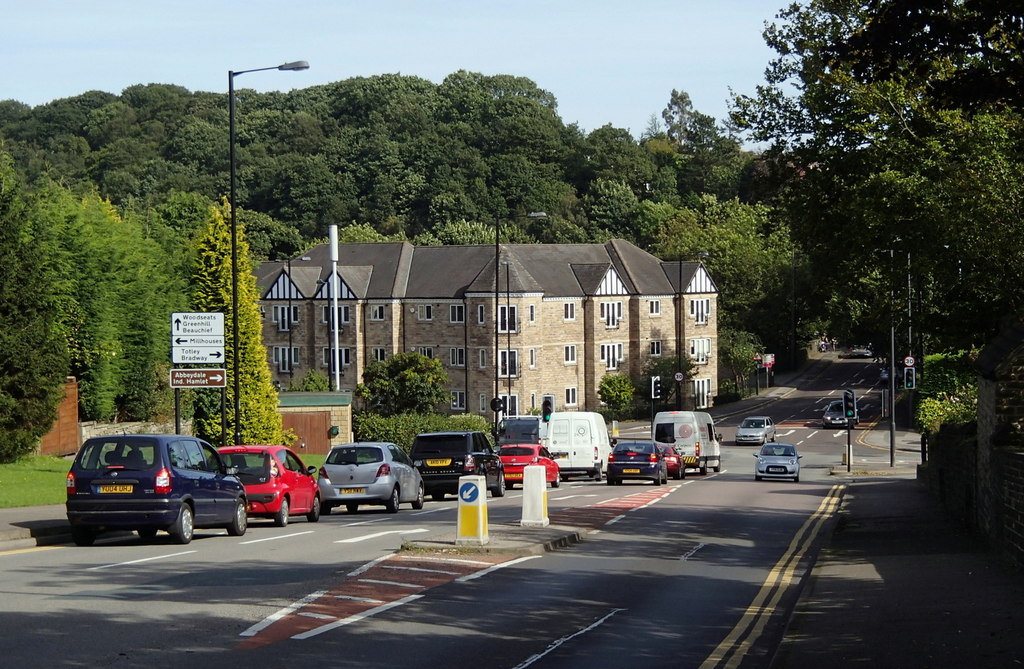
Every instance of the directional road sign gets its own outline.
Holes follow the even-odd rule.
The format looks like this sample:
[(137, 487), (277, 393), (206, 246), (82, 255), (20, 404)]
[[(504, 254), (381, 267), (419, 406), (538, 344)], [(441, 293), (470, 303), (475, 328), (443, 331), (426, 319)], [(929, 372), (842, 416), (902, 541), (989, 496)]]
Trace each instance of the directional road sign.
[(171, 331), (172, 337), (183, 335), (191, 335), (224, 336), (224, 314), (219, 312), (177, 312), (172, 314), (171, 321)]
[(171, 315), (171, 326), (172, 362), (178, 364), (200, 364), (223, 363), (225, 358), (224, 345), (224, 314), (219, 312), (178, 312)]
[(225, 387), (226, 383), (226, 375), (224, 369), (170, 369), (170, 387), (177, 388)]

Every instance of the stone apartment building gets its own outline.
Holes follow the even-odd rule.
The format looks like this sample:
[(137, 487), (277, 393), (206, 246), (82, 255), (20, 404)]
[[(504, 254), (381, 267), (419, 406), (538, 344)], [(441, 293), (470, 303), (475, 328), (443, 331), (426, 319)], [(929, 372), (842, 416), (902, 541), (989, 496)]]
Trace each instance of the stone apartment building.
[[(676, 356), (677, 345), (697, 363), (698, 374), (686, 381), (698, 407), (709, 406), (717, 390), (717, 288), (700, 262), (664, 262), (623, 239), (600, 244), (550, 245), (503, 244), (497, 250), (493, 245), (417, 247), (405, 242), (339, 244), (338, 277), (340, 388), (355, 388), (367, 364), (400, 352), (418, 352), (440, 360), (449, 376), (450, 410), (492, 416), (490, 405), (496, 385), (510, 415), (539, 409), (544, 394), (554, 395), (556, 410), (596, 410), (600, 405), (597, 390), (602, 377), (611, 371), (638, 375), (649, 358)], [(334, 378), (330, 247), (325, 243), (290, 261), (262, 263), (257, 270), (265, 343), (275, 382), (284, 388), (315, 368)]]

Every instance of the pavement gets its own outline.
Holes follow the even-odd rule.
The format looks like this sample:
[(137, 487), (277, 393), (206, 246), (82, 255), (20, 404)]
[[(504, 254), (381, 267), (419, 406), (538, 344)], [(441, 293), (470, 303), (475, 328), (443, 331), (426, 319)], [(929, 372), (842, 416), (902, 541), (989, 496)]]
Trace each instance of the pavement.
[[(867, 463), (836, 464), (830, 475), (846, 486), (840, 509), (814, 561), (781, 644), (770, 664), (771, 669), (841, 669), (869, 666), (890, 668), (973, 667), (1021, 667), (1024, 657), (1024, 575), (991, 552), (981, 537), (944, 518), (938, 504), (916, 480), (920, 451), (919, 435), (905, 430), (895, 431), (895, 466), (889, 467), (890, 434), (886, 425), (869, 424), (856, 430), (858, 441), (881, 451)], [(587, 528), (564, 525), (524, 528), (517, 525), (489, 524), (489, 543), (479, 548), (455, 546), (454, 535), (437, 534), (406, 544), (405, 549), (468, 550), (533, 554), (583, 541)], [(70, 542), (69, 528), (62, 505), (0, 509), (0, 552)], [(801, 370), (791, 375), (776, 374), (774, 385), (755, 396), (710, 411), (717, 418), (755, 413), (760, 406), (787, 396), (807, 380), (825, 371), (836, 354), (815, 354)]]

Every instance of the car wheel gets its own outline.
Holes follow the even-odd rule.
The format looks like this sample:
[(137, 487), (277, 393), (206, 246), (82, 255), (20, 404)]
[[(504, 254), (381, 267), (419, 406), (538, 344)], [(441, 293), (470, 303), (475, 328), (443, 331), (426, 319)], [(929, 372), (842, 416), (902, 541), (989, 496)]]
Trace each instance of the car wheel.
[(358, 504), (354, 503), (348, 503), (345, 505), (346, 509), (349, 514), (353, 514), (357, 512), (358, 508)]
[(168, 529), (175, 543), (182, 544), (187, 544), (191, 542), (194, 532), (194, 517), (191, 507), (187, 504), (182, 504), (177, 518), (173, 525)]
[(502, 497), (505, 495), (506, 487), (505, 480), (503, 472), (498, 478), (498, 482), (495, 487), (491, 491), (492, 497)]
[(385, 508), (387, 513), (397, 513), (400, 501), (400, 491), (397, 485), (392, 490), (390, 497), (385, 501)]
[(433, 501), (443, 501), (445, 497), (445, 493), (441, 492), (435, 492), (430, 494)]
[(289, 520), (290, 507), (289, 498), (286, 496), (282, 498), (281, 504), (273, 519), (275, 526), (282, 527), (286, 527)]
[(158, 532), (157, 528), (148, 527), (146, 528), (140, 528), (136, 530), (139, 537), (144, 540), (150, 540), (154, 538)]
[(599, 463), (594, 472), (592, 476), (593, 480), (600, 482), (602, 479), (602, 465), (603, 464)]
[(412, 508), (418, 510), (422, 509), (424, 506), (425, 493), (423, 484), (421, 482), (418, 487), (416, 498), (412, 502)]
[(315, 495), (313, 500), (312, 507), (306, 516), (307, 521), (313, 523), (318, 522), (322, 509), (321, 503), (319, 495)]
[(230, 536), (241, 536), (245, 534), (247, 529), (247, 518), (246, 504), (244, 500), (238, 499), (236, 502), (233, 517), (231, 523), (226, 527)]
[(71, 533), (74, 543), (79, 546), (91, 546), (94, 544), (96, 536), (95, 532), (91, 529), (83, 527), (72, 527)]
[(560, 477), (556, 476), (551, 482), (551, 487), (554, 488), (558, 488), (560, 485)]

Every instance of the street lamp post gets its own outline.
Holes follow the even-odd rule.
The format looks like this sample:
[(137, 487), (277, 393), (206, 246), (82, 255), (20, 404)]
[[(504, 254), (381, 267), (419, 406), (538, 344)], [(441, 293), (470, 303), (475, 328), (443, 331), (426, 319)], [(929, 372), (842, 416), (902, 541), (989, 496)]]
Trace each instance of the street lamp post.
[(236, 215), (237, 204), (236, 181), (236, 135), (234, 81), (236, 76), (248, 73), (275, 69), (280, 70), (304, 70), (310, 68), (307, 61), (295, 61), (281, 64), (279, 66), (228, 72), (229, 140), (230, 196), (231, 258), (232, 280), (232, 357), (234, 432), (234, 444), (242, 444), (240, 396), (239, 361), (238, 284), (237, 220)]

